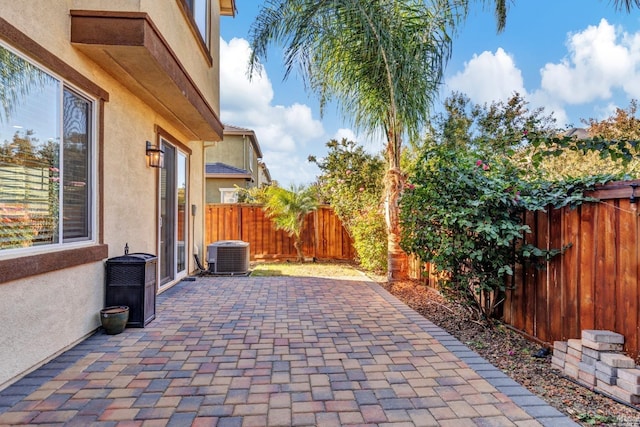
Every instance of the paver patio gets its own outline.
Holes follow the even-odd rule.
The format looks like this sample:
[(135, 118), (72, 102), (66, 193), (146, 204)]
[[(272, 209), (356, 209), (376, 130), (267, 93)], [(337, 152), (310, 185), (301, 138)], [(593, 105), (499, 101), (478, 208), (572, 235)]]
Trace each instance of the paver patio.
[(55, 425), (136, 426), (338, 426), (342, 425), (453, 426), (564, 426), (577, 425), (505, 375), (447, 333), (415, 313), (375, 283), (351, 277), (347, 280), (286, 277), (207, 277), (181, 283), (159, 296), (156, 319), (143, 329), (127, 328), (121, 335), (109, 336), (100, 331), (0, 393), (0, 425), (39, 424)]

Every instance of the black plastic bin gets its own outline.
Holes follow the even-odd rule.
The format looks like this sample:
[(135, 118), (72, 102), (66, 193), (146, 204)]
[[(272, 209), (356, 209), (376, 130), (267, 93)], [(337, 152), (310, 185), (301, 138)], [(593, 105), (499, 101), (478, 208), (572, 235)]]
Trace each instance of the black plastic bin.
[(106, 260), (106, 275), (105, 306), (129, 306), (129, 318), (126, 327), (144, 327), (155, 318), (156, 306), (156, 276), (157, 256), (144, 253), (134, 253), (112, 258)]

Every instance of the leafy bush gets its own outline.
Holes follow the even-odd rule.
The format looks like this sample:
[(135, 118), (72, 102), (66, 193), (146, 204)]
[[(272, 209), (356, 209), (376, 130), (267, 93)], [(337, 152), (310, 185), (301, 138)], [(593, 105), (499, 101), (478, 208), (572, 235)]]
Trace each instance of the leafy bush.
[(514, 260), (514, 244), (530, 228), (522, 223), (523, 206), (521, 196), (525, 184), (519, 181), (517, 171), (506, 162), (488, 162), (471, 157), (470, 153), (441, 151), (426, 153), (410, 178), (416, 187), (406, 191), (402, 199), (401, 221), (403, 232), (402, 247), (409, 252), (417, 254), (422, 260), (433, 263), (437, 270), (444, 273), (444, 284), (465, 300), (482, 301), (484, 313), (493, 312), (492, 298), (485, 298), (494, 290), (505, 290), (505, 276), (511, 274)]
[[(449, 116), (442, 119), (423, 147), (409, 177), (410, 186), (405, 191), (401, 200), (402, 248), (436, 267), (445, 290), (452, 296), (475, 306), (485, 315), (490, 316), (501, 301), (507, 277), (513, 274), (513, 267), (516, 262), (533, 262), (541, 265), (567, 248), (546, 249), (523, 243), (523, 236), (531, 231), (523, 221), (525, 211), (545, 210), (549, 207), (576, 206), (585, 201), (584, 191), (615, 178), (611, 175), (584, 177), (551, 182), (539, 178), (536, 162), (521, 162), (522, 157), (512, 155), (532, 147), (544, 156), (575, 145), (576, 141), (563, 138), (550, 138), (548, 128), (535, 129), (535, 125), (549, 121), (539, 119), (540, 111), (529, 113), (522, 99), (516, 95), (510, 102), (491, 106), (485, 113), (476, 107), (470, 115), (465, 114), (466, 100), (458, 96), (448, 103)], [(520, 125), (534, 126), (530, 129), (518, 130)]]
[(353, 239), (358, 261), (364, 269), (381, 272), (386, 270), (387, 262), (386, 228), (381, 203), (383, 191), (383, 180), (385, 164), (381, 157), (366, 153), (363, 148), (352, 141), (342, 139), (341, 141), (331, 140), (326, 144), (329, 150), (327, 156), (320, 160), (310, 156), (309, 161), (316, 163), (323, 173), (318, 180), (322, 200), (330, 204)]
[(357, 253), (360, 266), (366, 270), (371, 271), (380, 272), (385, 271), (387, 264), (387, 249), (386, 242), (387, 234), (383, 216), (379, 209), (372, 209), (361, 213), (358, 217), (357, 221), (353, 221), (350, 227), (350, 231), (354, 241), (354, 247)]

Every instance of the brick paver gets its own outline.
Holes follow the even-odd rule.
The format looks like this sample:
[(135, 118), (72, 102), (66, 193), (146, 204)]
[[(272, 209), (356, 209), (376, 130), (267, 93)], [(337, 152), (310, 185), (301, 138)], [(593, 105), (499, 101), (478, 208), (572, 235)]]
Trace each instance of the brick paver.
[(366, 280), (281, 277), (207, 277), (178, 284), (158, 297), (157, 318), (145, 328), (128, 328), (121, 334), (109, 337), (101, 331), (0, 393), (0, 425), (40, 424), (81, 425), (115, 423), (122, 425), (236, 426), (347, 425), (565, 426), (576, 425), (493, 367), (446, 332), (419, 316), (377, 285)]

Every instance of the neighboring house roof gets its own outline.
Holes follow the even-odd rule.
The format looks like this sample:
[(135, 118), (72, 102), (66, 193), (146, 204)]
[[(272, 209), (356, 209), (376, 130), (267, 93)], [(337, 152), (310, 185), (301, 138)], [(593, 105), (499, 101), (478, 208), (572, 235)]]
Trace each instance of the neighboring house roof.
[(587, 130), (588, 129), (580, 128), (574, 128), (576, 127), (568, 129), (563, 133), (563, 136), (570, 137), (574, 137), (578, 139), (587, 139), (589, 138), (589, 134)]
[(223, 135), (225, 136), (230, 135), (245, 136), (249, 137), (250, 140), (256, 153), (257, 158), (262, 158), (262, 154), (255, 132), (252, 130), (235, 126), (224, 124)]
[(243, 169), (238, 168), (219, 162), (213, 163), (207, 163), (205, 166), (205, 176), (208, 178), (232, 178), (251, 179), (252, 177), (251, 173)]

